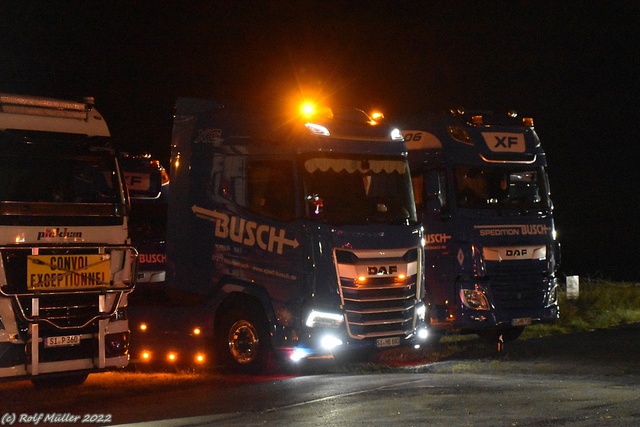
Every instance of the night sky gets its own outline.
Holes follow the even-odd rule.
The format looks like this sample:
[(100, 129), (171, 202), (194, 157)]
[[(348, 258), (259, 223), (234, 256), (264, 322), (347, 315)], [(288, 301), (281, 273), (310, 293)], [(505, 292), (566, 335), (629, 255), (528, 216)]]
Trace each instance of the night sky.
[(329, 1), (319, 2), (297, 1), (127, 1), (26, 2), (0, 1), (0, 92), (71, 98), (92, 95), (124, 150), (146, 150), (165, 161), (168, 157), (173, 104), (176, 97), (236, 98), (267, 104), (287, 93), (320, 94), (335, 102), (349, 102), (365, 110), (381, 108), (389, 120), (420, 111), (440, 111), (455, 107), (503, 110), (513, 109), (535, 119), (536, 129), (547, 152), (557, 226), (563, 250), (562, 275), (578, 274), (593, 279), (639, 281), (640, 186), (636, 177), (639, 139), (640, 1)]

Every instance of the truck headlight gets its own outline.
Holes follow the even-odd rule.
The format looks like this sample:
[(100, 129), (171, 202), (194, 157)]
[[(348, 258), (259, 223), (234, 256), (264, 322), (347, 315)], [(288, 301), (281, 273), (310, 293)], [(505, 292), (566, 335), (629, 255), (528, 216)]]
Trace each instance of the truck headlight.
[(342, 323), (344, 319), (342, 314), (336, 313), (324, 312), (320, 311), (312, 310), (307, 319), (305, 323), (307, 327), (314, 328), (338, 328)]
[(476, 310), (490, 310), (489, 303), (483, 289), (477, 286), (473, 289), (460, 289), (459, 295), (462, 303), (468, 308)]
[(416, 307), (416, 314), (418, 318), (418, 320), (424, 322), (426, 319), (426, 305), (423, 303), (419, 303)]

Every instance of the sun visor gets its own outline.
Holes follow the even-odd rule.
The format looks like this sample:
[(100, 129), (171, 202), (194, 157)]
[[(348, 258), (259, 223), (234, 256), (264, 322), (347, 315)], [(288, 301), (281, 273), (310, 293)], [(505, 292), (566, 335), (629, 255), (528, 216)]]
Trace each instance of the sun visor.
[(358, 160), (327, 158), (312, 158), (304, 162), (305, 170), (310, 173), (318, 171), (326, 172), (330, 169), (337, 173), (344, 171), (348, 173), (382, 173), (380, 172), (391, 173), (395, 172), (402, 174), (406, 173), (406, 163), (402, 160), (381, 160), (371, 159), (364, 161)]

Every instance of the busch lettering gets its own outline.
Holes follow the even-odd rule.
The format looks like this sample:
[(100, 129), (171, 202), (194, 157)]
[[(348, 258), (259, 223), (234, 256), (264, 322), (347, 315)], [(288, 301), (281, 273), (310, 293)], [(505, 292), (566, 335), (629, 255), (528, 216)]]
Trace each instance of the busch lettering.
[(450, 240), (452, 236), (444, 233), (436, 233), (432, 234), (427, 234), (427, 244), (439, 244), (446, 243)]
[(223, 213), (194, 206), (192, 209), (197, 216), (215, 222), (215, 237), (222, 239), (228, 239), (246, 246), (253, 246), (257, 244), (260, 249), (267, 251), (282, 254), (285, 244), (295, 249), (300, 245), (296, 239), (286, 239), (286, 229), (278, 229), (272, 226), (260, 224), (254, 221), (249, 221), (238, 216), (230, 216)]
[(140, 253), (138, 259), (139, 257), (139, 264), (145, 264), (162, 263), (162, 264), (166, 263), (166, 254), (146, 254)]
[(545, 235), (550, 231), (550, 227), (543, 224), (532, 224), (530, 225), (486, 226), (474, 226), (474, 228), (478, 229), (481, 236), (504, 236)]
[(398, 269), (398, 267), (394, 265), (392, 265), (388, 267), (384, 266), (369, 266), (368, 269), (368, 275), (388, 275), (392, 274), (397, 273)]

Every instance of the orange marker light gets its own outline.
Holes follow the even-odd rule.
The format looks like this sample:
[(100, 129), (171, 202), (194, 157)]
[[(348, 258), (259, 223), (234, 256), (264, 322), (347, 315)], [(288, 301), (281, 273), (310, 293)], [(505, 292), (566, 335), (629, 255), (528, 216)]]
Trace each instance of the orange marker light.
[(314, 114), (316, 109), (315, 110), (315, 105), (312, 103), (307, 101), (302, 104), (300, 108), (300, 112), (303, 116), (308, 117)]

